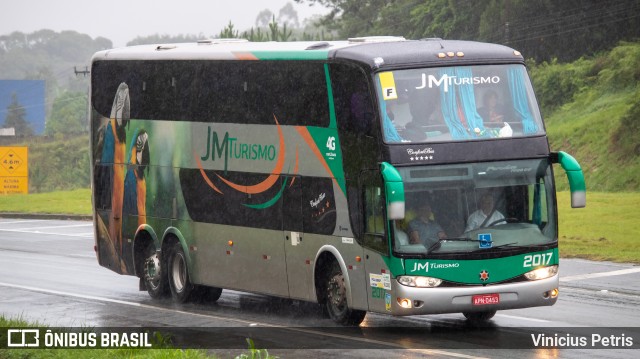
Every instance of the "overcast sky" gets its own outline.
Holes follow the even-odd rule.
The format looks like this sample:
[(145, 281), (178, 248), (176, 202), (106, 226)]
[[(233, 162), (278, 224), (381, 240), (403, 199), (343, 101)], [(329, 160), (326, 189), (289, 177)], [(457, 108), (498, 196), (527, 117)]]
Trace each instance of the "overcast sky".
[(28, 33), (43, 29), (50, 29), (55, 31), (72, 30), (90, 35), (93, 39), (99, 36), (112, 40), (114, 47), (124, 46), (136, 37), (157, 34), (164, 35), (193, 34), (216, 35), (231, 21), (238, 30), (243, 31), (253, 26), (258, 13), (265, 9), (269, 9), (277, 16), (280, 9), (290, 1), (298, 13), (300, 21), (315, 14), (326, 14), (328, 10), (317, 5), (298, 4), (290, 0), (100, 0), (2, 0), (0, 7), (0, 35), (5, 35), (17, 31)]

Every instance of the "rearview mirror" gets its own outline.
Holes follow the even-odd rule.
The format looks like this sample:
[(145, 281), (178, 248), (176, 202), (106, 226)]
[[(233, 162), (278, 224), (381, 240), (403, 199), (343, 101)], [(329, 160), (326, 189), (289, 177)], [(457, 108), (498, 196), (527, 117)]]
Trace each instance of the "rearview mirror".
[(568, 179), (571, 193), (571, 204), (572, 208), (584, 208), (586, 205), (586, 187), (584, 175), (579, 164), (575, 158), (565, 152), (560, 151), (551, 153), (551, 159), (552, 163), (559, 163), (565, 171)]

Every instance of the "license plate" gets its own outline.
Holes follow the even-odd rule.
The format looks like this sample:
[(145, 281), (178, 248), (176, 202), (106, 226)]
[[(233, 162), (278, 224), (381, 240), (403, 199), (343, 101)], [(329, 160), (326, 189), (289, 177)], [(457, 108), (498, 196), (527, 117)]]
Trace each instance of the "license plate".
[(474, 295), (472, 298), (472, 304), (475, 305), (488, 305), (497, 304), (500, 302), (500, 298), (499, 294), (495, 293), (496, 294), (492, 294)]

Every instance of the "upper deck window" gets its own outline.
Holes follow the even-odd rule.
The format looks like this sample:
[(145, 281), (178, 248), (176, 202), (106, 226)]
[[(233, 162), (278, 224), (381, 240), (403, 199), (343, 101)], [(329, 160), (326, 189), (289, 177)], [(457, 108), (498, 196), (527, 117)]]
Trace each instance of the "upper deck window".
[(324, 64), (316, 61), (222, 61), (188, 60), (116, 60), (94, 62), (92, 68), (92, 105), (104, 117), (109, 116), (114, 96), (120, 84), (125, 83), (129, 89), (131, 119), (274, 125), (274, 116), (280, 125), (329, 127), (330, 122), (327, 85)]
[(400, 70), (377, 73), (376, 83), (382, 116), (382, 125), (385, 143), (465, 141), (503, 137), (519, 137), (539, 135), (545, 132), (531, 85), (524, 66), (520, 65), (487, 65), (485, 66), (467, 66)]

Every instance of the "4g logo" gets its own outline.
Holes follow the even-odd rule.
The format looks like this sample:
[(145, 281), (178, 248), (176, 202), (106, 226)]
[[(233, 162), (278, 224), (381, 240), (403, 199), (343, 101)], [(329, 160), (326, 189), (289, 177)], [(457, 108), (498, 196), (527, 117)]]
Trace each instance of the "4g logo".
[(334, 136), (329, 136), (327, 140), (326, 147), (330, 150), (334, 151), (336, 148), (336, 140)]

